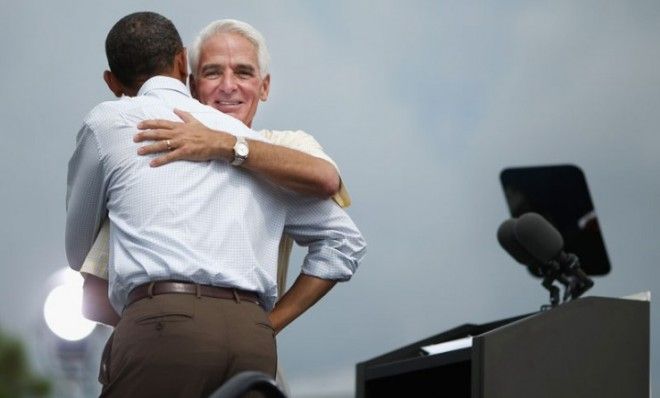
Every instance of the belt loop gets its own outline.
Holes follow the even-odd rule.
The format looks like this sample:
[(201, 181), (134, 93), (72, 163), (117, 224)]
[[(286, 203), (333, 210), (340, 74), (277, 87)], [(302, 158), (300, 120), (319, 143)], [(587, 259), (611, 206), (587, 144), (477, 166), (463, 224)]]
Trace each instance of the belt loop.
[(200, 299), (201, 297), (201, 288), (200, 284), (195, 284), (196, 294), (197, 299)]
[(156, 282), (155, 281), (151, 281), (153, 282), (150, 282), (147, 291), (147, 295), (148, 293), (149, 298), (153, 298), (154, 294), (154, 287)]
[(241, 302), (240, 297), (236, 289), (232, 289), (232, 291), (234, 298), (236, 302), (236, 303), (240, 304)]

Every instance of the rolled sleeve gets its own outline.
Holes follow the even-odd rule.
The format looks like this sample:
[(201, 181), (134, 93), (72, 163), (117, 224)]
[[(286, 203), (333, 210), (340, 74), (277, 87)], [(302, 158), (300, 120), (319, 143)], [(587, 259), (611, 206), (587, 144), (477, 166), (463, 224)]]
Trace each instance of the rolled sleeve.
[(327, 280), (347, 281), (352, 277), (366, 253), (366, 243), (361, 233), (345, 211), (337, 206), (330, 200), (298, 197), (287, 216), (285, 230), (298, 244), (309, 247), (302, 266), (302, 273)]
[[(310, 245), (310, 250), (304, 261), (302, 268), (302, 273), (324, 279), (340, 281), (348, 281), (353, 275), (357, 269), (361, 256), (359, 258), (354, 256), (348, 255), (342, 250), (321, 245), (317, 250)], [(329, 259), (337, 259), (330, 262)]]

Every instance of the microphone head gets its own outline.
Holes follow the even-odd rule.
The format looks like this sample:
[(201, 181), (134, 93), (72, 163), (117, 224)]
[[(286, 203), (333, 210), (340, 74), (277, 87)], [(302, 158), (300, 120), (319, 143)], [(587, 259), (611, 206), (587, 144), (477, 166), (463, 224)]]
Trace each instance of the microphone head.
[(515, 233), (516, 219), (508, 219), (501, 224), (497, 231), (497, 237), (498, 241), (505, 251), (519, 263), (530, 267), (539, 262), (524, 248), (519, 243)]
[(557, 258), (562, 252), (564, 242), (562, 237), (558, 230), (539, 214), (530, 212), (524, 214), (518, 218), (514, 225), (514, 231), (515, 237), (522, 248), (539, 262), (544, 263)]

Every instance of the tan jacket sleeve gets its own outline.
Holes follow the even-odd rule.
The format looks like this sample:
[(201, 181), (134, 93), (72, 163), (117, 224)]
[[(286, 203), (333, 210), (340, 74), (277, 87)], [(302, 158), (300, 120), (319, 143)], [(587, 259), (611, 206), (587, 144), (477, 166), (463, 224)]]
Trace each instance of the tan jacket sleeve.
[[(332, 158), (325, 153), (321, 145), (312, 135), (300, 130), (290, 131), (262, 130), (259, 132), (274, 144), (279, 145), (298, 150), (305, 153), (327, 161), (333, 165), (340, 175), (339, 168)], [(333, 200), (342, 208), (350, 207), (351, 202), (351, 198), (345, 185), (342, 181), (338, 192), (333, 196)]]
[(90, 274), (106, 280), (108, 280), (109, 247), (109, 220), (106, 218), (103, 223), (91, 248), (80, 270), (81, 273)]

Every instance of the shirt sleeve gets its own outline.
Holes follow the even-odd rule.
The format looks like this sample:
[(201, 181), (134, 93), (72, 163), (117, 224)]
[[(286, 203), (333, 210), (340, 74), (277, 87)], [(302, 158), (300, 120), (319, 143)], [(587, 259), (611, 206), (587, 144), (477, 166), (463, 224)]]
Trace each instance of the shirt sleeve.
[[(269, 139), (271, 143), (300, 151), (312, 156), (326, 160), (334, 166), (338, 174), (340, 174), (339, 168), (332, 158), (326, 154), (318, 141), (311, 135), (301, 130), (297, 130), (293, 131), (289, 130), (282, 131), (272, 130), (261, 130), (260, 133), (264, 136)], [(349, 207), (352, 202), (347, 189), (343, 181), (340, 181), (340, 189), (332, 198), (340, 207), (344, 208)]]
[(66, 202), (67, 210), (65, 236), (66, 253), (70, 267), (79, 271), (92, 245), (103, 220), (107, 212), (103, 173), (99, 146), (93, 130), (85, 123), (78, 134), (77, 145), (73, 155), (69, 162), (67, 185), (67, 193)]
[(330, 200), (324, 200), (300, 195), (290, 194), (288, 198), (289, 204), (284, 231), (300, 245), (308, 247), (308, 252), (304, 259), (301, 271), (305, 274), (328, 280), (346, 281), (351, 278), (366, 252), (366, 243), (362, 235), (356, 226), (344, 210), (337, 206)]

